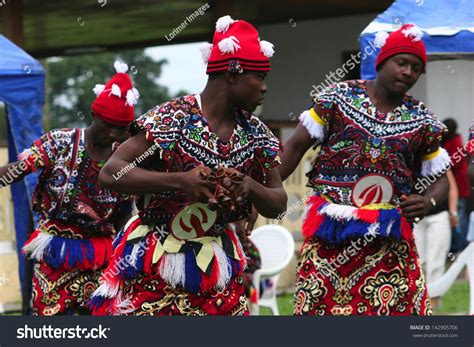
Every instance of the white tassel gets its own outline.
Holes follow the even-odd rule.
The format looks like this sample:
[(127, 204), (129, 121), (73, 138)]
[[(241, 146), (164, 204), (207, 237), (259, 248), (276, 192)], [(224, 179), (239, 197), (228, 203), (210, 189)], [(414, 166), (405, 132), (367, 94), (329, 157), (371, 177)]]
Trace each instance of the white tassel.
[(126, 315), (131, 313), (135, 311), (136, 309), (132, 304), (132, 298), (133, 297), (129, 296), (125, 299), (122, 291), (120, 291), (117, 296), (115, 300), (113, 305), (114, 309), (114, 314), (117, 315)]
[(212, 51), (213, 45), (210, 43), (205, 43), (201, 45), (200, 48), (202, 59), (205, 64), (207, 64)]
[(131, 89), (127, 91), (126, 98), (126, 105), (132, 106), (136, 105), (138, 100), (132, 90)]
[(117, 73), (126, 73), (128, 70), (128, 65), (119, 61), (115, 61), (114, 66), (115, 69)]
[(237, 51), (241, 48), (239, 44), (240, 43), (238, 39), (234, 36), (229, 37), (221, 40), (218, 44), (218, 46), (220, 50), (223, 54), (230, 53), (232, 54)]
[(103, 283), (93, 292), (92, 297), (99, 296), (110, 298), (112, 298), (116, 296), (119, 290), (119, 286), (118, 282), (115, 286), (108, 283)]
[(216, 285), (216, 289), (224, 289), (230, 282), (231, 277), (232, 273), (232, 265), (228, 259), (227, 256), (223, 250), (216, 242), (212, 241), (211, 244), (215, 254), (219, 268), (219, 277)]
[(430, 160), (426, 160), (422, 162), (422, 168), (421, 175), (424, 177), (433, 176), (437, 176), (442, 173), (445, 173), (450, 167), (452, 163), (449, 155), (444, 148), (440, 148), (440, 153), (434, 158)]
[(338, 220), (344, 220), (348, 221), (354, 218), (355, 216), (354, 214), (356, 210), (356, 208), (352, 206), (348, 206), (336, 204), (328, 204), (320, 210), (320, 214), (323, 214), (331, 218)]
[(389, 35), (387, 32), (383, 31), (380, 31), (376, 33), (374, 40), (374, 45), (379, 48), (383, 47), (384, 46)]
[(263, 54), (268, 58), (271, 58), (275, 52), (273, 48), (274, 46), (273, 44), (267, 41), (263, 40), (261, 41), (260, 42), (260, 49)]
[(105, 87), (105, 85), (101, 84), (96, 84), (94, 88), (93, 87), (93, 92), (98, 96), (103, 91)]
[(34, 259), (38, 261), (42, 261), (46, 250), (52, 240), (53, 237), (54, 236), (43, 232), (40, 232), (28, 245), (23, 246), (23, 252), (30, 255), (30, 259)]
[(419, 27), (415, 25), (413, 25), (401, 31), (405, 35), (405, 37), (411, 37), (413, 42), (415, 42), (420, 41), (423, 35), (423, 33)]
[(114, 95), (120, 98), (121, 98), (121, 92), (120, 87), (116, 84), (112, 84), (111, 92), (110, 92), (109, 96), (112, 95)]
[(179, 285), (184, 286), (185, 282), (185, 255), (182, 253), (165, 253), (162, 257), (160, 264), (159, 271), (160, 276), (169, 284), (174, 288)]
[(230, 26), (231, 25), (235, 22), (229, 15), (227, 15), (218, 19), (216, 23), (216, 31), (219, 32), (226, 32)]
[(17, 158), (20, 161), (24, 161), (28, 159), (33, 153), (33, 151), (29, 148), (27, 148), (20, 153)]
[(324, 127), (320, 124), (315, 121), (310, 114), (309, 110), (307, 110), (300, 114), (299, 119), (301, 123), (307, 130), (311, 137), (318, 140), (324, 140), (325, 135), (324, 134)]
[(136, 269), (137, 267), (138, 253), (142, 244), (142, 242), (140, 242), (133, 245), (132, 251), (130, 255), (130, 265), (134, 267)]

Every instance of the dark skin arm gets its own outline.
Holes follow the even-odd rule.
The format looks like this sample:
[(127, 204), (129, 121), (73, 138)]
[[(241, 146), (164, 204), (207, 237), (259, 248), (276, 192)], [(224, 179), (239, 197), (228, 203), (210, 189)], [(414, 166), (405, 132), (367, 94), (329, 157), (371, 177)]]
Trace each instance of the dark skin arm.
[[(198, 167), (186, 172), (162, 172), (143, 169), (148, 165), (160, 161), (157, 149), (153, 156), (149, 156), (146, 160), (140, 163), (140, 167), (135, 167), (118, 179), (114, 178), (120, 170), (128, 165), (150, 148), (154, 144), (147, 140), (143, 133), (139, 133), (126, 141), (117, 149), (100, 172), (99, 183), (103, 186), (112, 190), (128, 194), (141, 194), (156, 193), (166, 191), (182, 191), (192, 199), (201, 202), (207, 202), (213, 197), (215, 190), (215, 185), (208, 183), (200, 173), (201, 170), (210, 171), (207, 167)], [(265, 187), (248, 176), (245, 176), (241, 184), (234, 188), (235, 193), (244, 197), (248, 197), (254, 204), (259, 212), (268, 218), (272, 218), (286, 209), (286, 194), (282, 187), (281, 180), (277, 171), (273, 170), (267, 174), (267, 182)]]
[[(439, 178), (424, 191), (422, 195), (416, 194), (412, 194), (408, 196), (402, 196), (400, 206), (402, 210), (402, 215), (410, 222), (414, 222), (416, 218), (423, 219), (433, 207), (431, 200), (432, 197), (438, 205), (445, 201), (449, 194), (449, 181), (445, 172), (445, 174)], [(438, 149), (440, 143), (434, 143), (431, 153)]]

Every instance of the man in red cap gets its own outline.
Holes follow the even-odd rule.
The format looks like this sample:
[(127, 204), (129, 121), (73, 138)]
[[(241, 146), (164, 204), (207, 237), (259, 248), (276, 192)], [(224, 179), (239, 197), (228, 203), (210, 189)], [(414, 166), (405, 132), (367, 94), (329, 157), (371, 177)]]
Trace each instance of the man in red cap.
[[(270, 68), (269, 58), (273, 53), (272, 44), (259, 40), (257, 30), (247, 22), (226, 16), (218, 19), (212, 44), (207, 44), (203, 50), (209, 76), (206, 87), (201, 94), (180, 97), (155, 107), (135, 121), (132, 126), (135, 134), (116, 151), (101, 171), (100, 182), (106, 187), (122, 193), (141, 195), (137, 203), (139, 213), (129, 221), (118, 237), (114, 257), (102, 277), (102, 283), (89, 302), (96, 314), (133, 315), (243, 315), (248, 314), (242, 278), (246, 260), (235, 231), (234, 222), (247, 217), (252, 203), (261, 214), (267, 217), (275, 217), (286, 208), (286, 197), (278, 172), (274, 168), (279, 164), (280, 144), (271, 132), (252, 112), (262, 101), (267, 88), (264, 79)], [(113, 178), (115, 174), (151, 149), (153, 153), (142, 161), (118, 181)]]
[[(300, 115), (300, 122), (293, 136), (287, 141), (279, 170), (283, 181), (292, 173), (306, 151), (314, 145), (320, 145), (320, 152), (307, 176), (314, 195), (309, 199), (302, 230), (305, 241), (300, 255), (295, 295), (295, 315), (426, 315), (431, 313), (426, 287), (413, 237), (412, 224), (419, 221), (447, 196), (448, 185), (444, 174), (451, 161), (445, 150), (439, 147), (445, 127), (423, 103), (406, 94), (426, 69), (426, 51), (421, 38), (422, 32), (411, 23), (389, 34), (378, 34), (375, 42), (381, 49), (376, 62), (377, 75), (375, 80), (353, 80), (332, 85), (314, 99), (314, 105)], [(424, 188), (418, 189), (424, 181), (429, 182)]]
[(115, 62), (116, 73), (105, 86), (97, 85), (94, 90), (98, 96), (91, 106), (93, 120), (91, 125), (84, 129), (59, 129), (48, 132), (35, 141), (32, 146), (20, 154), (19, 161), (0, 168), (0, 181), (10, 183), (20, 180), (31, 172), (40, 171), (39, 180), (33, 199), (33, 208), (40, 216), (35, 232), (31, 235), (23, 248), (24, 254), (35, 260), (32, 293), (33, 315), (51, 315), (64, 314), (76, 308), (82, 313), (87, 313), (86, 303), (90, 295), (97, 287), (101, 271), (107, 263), (113, 252), (112, 244), (113, 236), (125, 222), (123, 218), (130, 215), (130, 203), (120, 194), (98, 185), (98, 178), (100, 170), (113, 152), (116, 144), (128, 138), (128, 127), (134, 118), (134, 106), (138, 97), (138, 92), (132, 85), (130, 77), (125, 73), (128, 69), (126, 64)]

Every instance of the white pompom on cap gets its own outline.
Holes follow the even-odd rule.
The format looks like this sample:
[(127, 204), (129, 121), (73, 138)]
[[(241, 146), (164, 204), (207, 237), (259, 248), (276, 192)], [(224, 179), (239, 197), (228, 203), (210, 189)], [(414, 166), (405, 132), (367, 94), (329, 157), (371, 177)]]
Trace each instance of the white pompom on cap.
[(268, 58), (271, 58), (275, 52), (273, 48), (274, 46), (273, 44), (267, 41), (263, 40), (261, 41), (260, 42), (260, 49), (263, 54)]
[(212, 51), (213, 45), (210, 43), (205, 43), (201, 45), (200, 48), (202, 59), (205, 64), (207, 64)]
[(120, 98), (121, 96), (121, 92), (120, 87), (116, 84), (112, 84), (111, 89), (111, 91), (109, 95), (114, 95)]
[(115, 69), (117, 73), (126, 73), (128, 70), (128, 65), (119, 61), (115, 61), (114, 66)]
[(126, 105), (132, 106), (136, 105), (140, 96), (140, 95), (137, 89), (135, 88), (131, 88), (133, 89), (128, 90), (126, 96)]
[(93, 87), (93, 91), (97, 96), (101, 93), (102, 93), (105, 87), (105, 85), (101, 84), (96, 84), (94, 88)]
[(241, 48), (239, 44), (240, 43), (238, 39), (234, 36), (229, 37), (221, 40), (218, 44), (218, 46), (222, 54), (230, 53), (233, 54)]
[(383, 47), (384, 46), (389, 35), (387, 32), (383, 31), (380, 31), (376, 33), (374, 40), (374, 45), (379, 48)]
[(230, 26), (231, 25), (235, 22), (229, 15), (227, 15), (222, 17), (221, 17), (217, 20), (216, 25), (216, 31), (219, 32), (226, 32)]
[(419, 27), (415, 25), (410, 26), (410, 27), (403, 30), (402, 31), (405, 37), (411, 37), (413, 42), (415, 42), (420, 41), (423, 35), (423, 33)]

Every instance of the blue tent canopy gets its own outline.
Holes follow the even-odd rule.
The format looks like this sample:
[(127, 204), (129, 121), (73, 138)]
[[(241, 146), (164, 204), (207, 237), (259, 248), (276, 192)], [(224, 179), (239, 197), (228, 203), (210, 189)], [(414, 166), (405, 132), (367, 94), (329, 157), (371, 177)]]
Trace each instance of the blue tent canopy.
[[(7, 130), (9, 162), (17, 161), (17, 155), (26, 148), (31, 146), (32, 142), (43, 134), (42, 121), (42, 107), (44, 103), (44, 86), (45, 72), (40, 63), (2, 35), (0, 35), (0, 100), (7, 106)], [(37, 177), (29, 174), (24, 180), (11, 185), (11, 189), (14, 206), (14, 216), (17, 246), (19, 257), (19, 272), (23, 293), (26, 285), (24, 281), (25, 263), (24, 258), (20, 253), (20, 249), (26, 241), (30, 214), (30, 204), (32, 195), (37, 182)]]
[(400, 25), (411, 23), (416, 24), (424, 32), (423, 41), (426, 47), (428, 55), (439, 54), (448, 54), (453, 55), (474, 53), (474, 2), (470, 0), (396, 0), (386, 11), (376, 17), (364, 30), (360, 36), (361, 62), (361, 79), (374, 79), (376, 74), (375, 69), (375, 60), (380, 50), (373, 44), (376, 33), (380, 31), (390, 32), (399, 29)]

